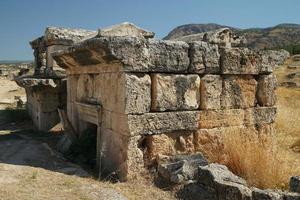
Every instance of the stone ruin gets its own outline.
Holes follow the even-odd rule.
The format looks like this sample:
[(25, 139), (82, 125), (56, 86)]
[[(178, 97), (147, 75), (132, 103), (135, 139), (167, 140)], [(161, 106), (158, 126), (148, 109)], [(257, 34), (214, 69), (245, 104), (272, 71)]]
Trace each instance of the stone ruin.
[[(244, 180), (232, 174), (226, 167), (208, 163), (201, 155), (201, 146), (206, 145), (201, 136), (211, 137), (236, 131), (246, 134), (252, 132), (259, 134), (273, 134), (276, 114), (276, 101), (275, 90), (277, 86), (275, 77), (272, 73), (274, 67), (267, 54), (237, 46), (241, 40), (232, 35), (230, 29), (206, 33), (201, 40), (188, 42), (159, 40), (154, 38), (154, 33), (144, 30), (128, 22), (96, 31), (90, 31), (54, 28), (47, 28), (45, 35), (31, 42), (36, 60), (35, 72), (33, 76), (19, 77), (16, 81), (25, 88), (28, 98), (28, 109), (34, 122), (40, 130), (47, 130), (60, 121), (57, 109), (66, 109), (65, 123), (77, 138), (85, 134), (87, 129), (93, 128), (97, 144), (96, 158), (100, 176), (113, 175), (124, 181), (142, 173), (147, 168), (158, 165), (158, 172), (169, 177), (173, 183), (194, 180), (197, 184), (187, 185), (184, 196), (195, 195), (191, 199), (199, 198), (198, 194), (205, 199), (280, 199), (277, 193), (248, 188)], [(298, 178), (293, 181), (293, 191), (298, 193), (300, 182)], [(282, 199), (299, 199), (299, 195), (291, 194), (284, 194)], [(164, 164), (166, 160), (172, 164)], [(207, 193), (204, 194), (202, 185)]]
[(57, 109), (59, 107), (63, 108), (66, 104), (66, 88), (65, 73), (56, 63), (52, 58), (51, 53), (57, 50), (64, 49), (79, 41), (83, 38), (95, 32), (83, 30), (48, 27), (45, 31), (44, 35), (30, 42), (30, 44), (34, 52), (34, 56), (35, 60), (34, 65), (34, 73), (30, 75), (19, 76), (15, 79), (18, 85), (25, 88), (27, 99), (27, 110), (38, 130), (44, 131), (48, 131), (60, 121)]
[(196, 41), (189, 43), (178, 41), (167, 41), (154, 39), (154, 33), (139, 28), (131, 24), (127, 23), (100, 30), (96, 34), (63, 50), (52, 53), (53, 58), (60, 67), (66, 70), (67, 82), (67, 116), (76, 133), (80, 135), (89, 127), (96, 126), (97, 138), (97, 157), (100, 174), (115, 173), (121, 180), (125, 180), (140, 172), (146, 166), (153, 164), (161, 157), (179, 154), (192, 154), (200, 151), (201, 143), (199, 137), (203, 134), (218, 134), (232, 131), (265, 133), (272, 134), (274, 121), (276, 115), (275, 98), (276, 80), (272, 74), (273, 66), (265, 59), (263, 54), (246, 48), (231, 47), (230, 31), (222, 31), (220, 35), (205, 36), (203, 41)]

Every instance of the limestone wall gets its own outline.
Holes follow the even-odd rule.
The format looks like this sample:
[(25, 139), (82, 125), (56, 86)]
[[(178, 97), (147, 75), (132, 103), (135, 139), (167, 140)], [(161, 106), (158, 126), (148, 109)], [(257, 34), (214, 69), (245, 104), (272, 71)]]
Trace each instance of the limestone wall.
[[(153, 39), (151, 33), (140, 29), (130, 24), (117, 25), (118, 33), (101, 31), (96, 37), (83, 41), (62, 52), (54, 53), (54, 58), (60, 67), (66, 69), (67, 75), (67, 94), (68, 116), (73, 125), (78, 132), (82, 132), (87, 121), (94, 117), (98, 127), (98, 149), (101, 171), (113, 172), (125, 179), (138, 172), (158, 157), (179, 154), (187, 154), (199, 151), (203, 141), (199, 139), (202, 135), (211, 135), (234, 131), (265, 133), (272, 134), (276, 111), (276, 99), (274, 91), (276, 87), (276, 81), (272, 73), (273, 66), (270, 66), (260, 53), (244, 48), (231, 48), (227, 37), (211, 37), (209, 42), (199, 41), (189, 43), (178, 41), (166, 41)], [(98, 113), (82, 108), (82, 104), (87, 106), (102, 106)]]

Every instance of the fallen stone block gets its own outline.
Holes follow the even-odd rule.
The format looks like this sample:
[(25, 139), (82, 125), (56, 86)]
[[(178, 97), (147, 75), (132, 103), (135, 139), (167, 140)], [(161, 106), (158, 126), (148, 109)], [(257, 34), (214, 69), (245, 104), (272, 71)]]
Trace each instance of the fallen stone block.
[(197, 75), (180, 75), (158, 74), (152, 74), (152, 111), (181, 110), (195, 110), (199, 108), (200, 100), (200, 77)]
[(149, 68), (150, 71), (163, 72), (186, 72), (188, 68), (189, 64), (189, 60), (188, 53), (189, 46), (187, 43), (179, 41), (169, 41), (163, 40), (149, 39), (148, 47), (149, 47), (148, 51), (150, 59)]
[(194, 42), (190, 43), (190, 49), (189, 54), (191, 62), (190, 65), (189, 72), (202, 74), (203, 73), (220, 73), (219, 59), (220, 57), (218, 50), (218, 46), (201, 41), (197, 41), (199, 42)]
[(262, 190), (257, 188), (253, 188), (252, 191), (252, 199), (255, 200), (283, 200), (281, 195), (278, 193), (274, 191), (270, 190)]
[(221, 99), (221, 107), (224, 109), (230, 109), (247, 108), (254, 107), (256, 103), (256, 96), (257, 82), (252, 75), (246, 75), (244, 76), (225, 76), (223, 79), (223, 89)]
[(179, 155), (172, 157), (171, 158), (168, 162), (169, 163), (159, 164), (158, 167), (158, 172), (163, 178), (172, 183), (178, 184), (181, 183), (194, 180), (197, 176), (198, 167), (200, 166), (204, 166), (208, 164), (207, 160), (200, 154), (195, 154), (193, 155)]
[(258, 78), (257, 96), (258, 104), (261, 106), (274, 106), (276, 103), (276, 95), (275, 91), (277, 87), (277, 81), (275, 76), (273, 75), (263, 75)]
[(217, 191), (219, 199), (222, 200), (224, 199), (241, 200), (251, 199), (251, 190), (248, 188), (245, 180), (235, 175), (230, 171), (228, 170), (226, 166), (218, 164), (213, 163), (205, 166), (200, 166), (198, 169), (198, 179), (197, 179), (199, 184), (203, 184), (209, 187), (213, 188)]
[(172, 112), (150, 113), (146, 113), (142, 115), (128, 115), (128, 121), (129, 131), (131, 135), (140, 135), (138, 134), (144, 135), (155, 134), (168, 133), (176, 131), (193, 131), (198, 129), (199, 125), (199, 111), (180, 111), (178, 112)]
[(222, 108), (220, 106), (220, 99), (222, 91), (222, 78), (218, 75), (205, 75), (201, 80), (200, 89), (201, 87), (200, 94), (200, 108), (204, 110), (218, 109)]
[(260, 55), (253, 51), (249, 49), (245, 48), (221, 48), (220, 51), (220, 61), (221, 73), (224, 74), (247, 74), (252, 75), (259, 74), (261, 66), (262, 61)]

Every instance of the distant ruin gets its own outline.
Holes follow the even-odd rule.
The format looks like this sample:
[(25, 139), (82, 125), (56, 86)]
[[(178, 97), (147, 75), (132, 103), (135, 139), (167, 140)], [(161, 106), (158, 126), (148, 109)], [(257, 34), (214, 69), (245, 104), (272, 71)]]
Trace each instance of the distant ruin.
[(60, 107), (62, 108), (66, 106), (66, 88), (65, 73), (63, 69), (58, 67), (58, 66), (50, 54), (54, 51), (64, 49), (79, 41), (88, 35), (94, 33), (91, 31), (48, 27), (45, 31), (44, 35), (30, 42), (30, 44), (33, 50), (35, 59), (34, 64), (34, 74), (22, 76), (15, 79), (18, 85), (25, 88), (27, 97), (27, 110), (37, 128), (42, 131), (48, 131), (60, 121), (59, 116), (56, 109)]
[[(79, 136), (87, 129), (93, 126), (97, 137), (97, 161), (100, 174), (116, 174), (121, 180), (125, 180), (139, 173), (162, 157), (180, 154), (192, 154), (199, 151), (202, 144), (198, 137), (202, 134), (212, 135), (232, 131), (265, 133), (272, 134), (276, 111), (276, 97), (274, 91), (276, 87), (276, 80), (272, 74), (273, 68), (266, 56), (250, 49), (230, 46), (238, 46), (236, 38), (233, 38), (229, 30), (206, 33), (202, 41), (196, 41), (188, 43), (180, 41), (167, 41), (154, 39), (154, 33), (139, 28), (129, 23), (125, 23), (94, 32), (55, 28), (47, 29), (45, 35), (31, 43), (35, 51), (36, 63), (36, 71), (33, 77), (19, 78), (18, 83), (26, 88), (28, 99), (28, 109), (35, 124), (42, 130), (46, 130), (59, 121), (56, 109), (60, 107), (66, 108), (68, 118), (73, 128)], [(57, 74), (58, 65), (65, 73)], [(68, 80), (65, 88), (64, 79)]]

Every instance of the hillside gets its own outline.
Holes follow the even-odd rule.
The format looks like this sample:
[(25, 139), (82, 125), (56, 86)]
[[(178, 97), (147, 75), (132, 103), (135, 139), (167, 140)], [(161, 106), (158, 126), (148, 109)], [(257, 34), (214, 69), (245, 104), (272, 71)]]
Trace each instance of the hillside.
[(300, 25), (296, 24), (280, 24), (276, 26), (272, 27), (264, 28), (255, 28), (243, 29), (235, 28), (223, 25), (213, 24), (188, 24), (179, 26), (172, 30), (164, 39), (174, 40), (175, 39), (184, 36), (214, 30), (221, 28), (228, 27), (232, 29), (236, 34), (245, 36), (248, 42), (247, 46), (252, 48), (261, 49), (274, 49), (283, 48), (294, 54), (300, 53)]

